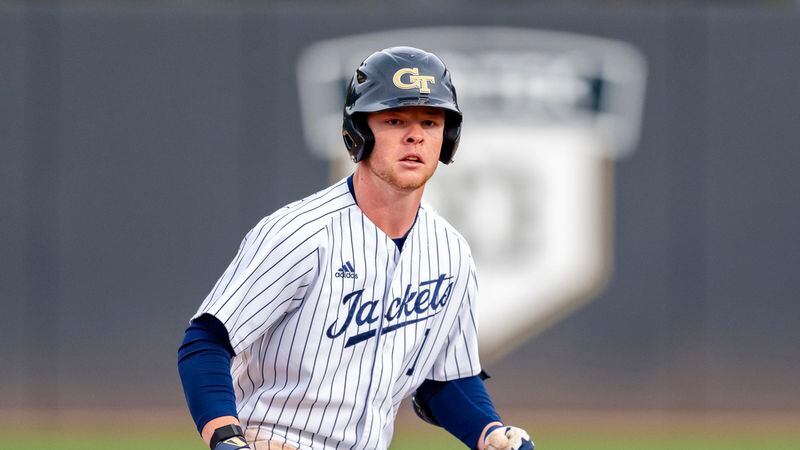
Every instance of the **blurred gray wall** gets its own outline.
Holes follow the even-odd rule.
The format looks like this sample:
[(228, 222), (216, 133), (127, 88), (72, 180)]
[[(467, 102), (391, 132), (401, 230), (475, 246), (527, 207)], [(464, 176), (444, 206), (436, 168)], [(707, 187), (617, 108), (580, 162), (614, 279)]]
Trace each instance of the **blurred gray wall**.
[(612, 9), (557, 9), (540, 7), (447, 2), (397, 11), (384, 4), (159, 7), (2, 4), (0, 8), (0, 304), (0, 396), (3, 408), (180, 406), (183, 402), (176, 371), (176, 350), (188, 320), (236, 250), (246, 230), (277, 207), (329, 184), (327, 163), (312, 157), (302, 141), (294, 70), (298, 52), (316, 40), (397, 27), (444, 25), (504, 25), (573, 32), (629, 41), (645, 53), (650, 69), (642, 140), (636, 153), (616, 165), (615, 271), (609, 286), (596, 300), (490, 369), (495, 378), (490, 387), (500, 404), (544, 408), (800, 408), (800, 252), (798, 195), (800, 191), (800, 14), (752, 10)]

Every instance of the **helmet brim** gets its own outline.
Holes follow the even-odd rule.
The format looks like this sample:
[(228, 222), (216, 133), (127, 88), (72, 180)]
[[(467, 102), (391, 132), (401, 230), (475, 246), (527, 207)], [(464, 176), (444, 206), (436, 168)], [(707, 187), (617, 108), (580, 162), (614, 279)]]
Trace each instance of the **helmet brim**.
[(382, 111), (396, 108), (418, 106), (425, 106), (438, 108), (461, 114), (461, 111), (452, 102), (440, 99), (428, 97), (419, 97), (415, 96), (411, 97), (389, 99), (379, 102), (370, 103), (365, 105), (354, 106), (346, 109), (349, 114), (358, 113), (366, 113)]

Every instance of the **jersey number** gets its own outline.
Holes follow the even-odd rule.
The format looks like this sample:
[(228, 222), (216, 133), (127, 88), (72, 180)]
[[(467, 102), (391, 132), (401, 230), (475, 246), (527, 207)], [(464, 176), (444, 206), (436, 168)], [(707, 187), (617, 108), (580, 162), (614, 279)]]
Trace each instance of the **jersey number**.
[(425, 330), (425, 331), (422, 343), (418, 351), (413, 363), (406, 373), (407, 376), (411, 376), (413, 373), (416, 365), (426, 342), (430, 331), (430, 328), (429, 328)]

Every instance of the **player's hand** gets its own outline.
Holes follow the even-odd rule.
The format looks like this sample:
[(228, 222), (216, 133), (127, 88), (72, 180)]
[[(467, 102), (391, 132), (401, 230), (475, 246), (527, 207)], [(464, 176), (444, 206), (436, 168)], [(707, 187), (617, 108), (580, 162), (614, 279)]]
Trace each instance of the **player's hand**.
[(495, 425), (489, 429), (485, 438), (483, 449), (486, 450), (534, 450), (534, 445), (530, 437), (526, 431), (516, 427), (499, 425)]
[(248, 445), (244, 439), (238, 436), (234, 436), (218, 443), (214, 449), (215, 450), (248, 450), (252, 449)]

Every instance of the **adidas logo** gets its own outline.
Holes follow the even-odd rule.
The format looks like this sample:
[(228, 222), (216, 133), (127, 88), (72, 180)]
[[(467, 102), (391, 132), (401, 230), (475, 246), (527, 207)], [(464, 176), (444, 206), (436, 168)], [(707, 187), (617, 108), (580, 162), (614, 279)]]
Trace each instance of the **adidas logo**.
[(353, 266), (350, 261), (347, 261), (341, 268), (337, 270), (334, 277), (341, 278), (348, 278), (357, 279), (358, 277)]

